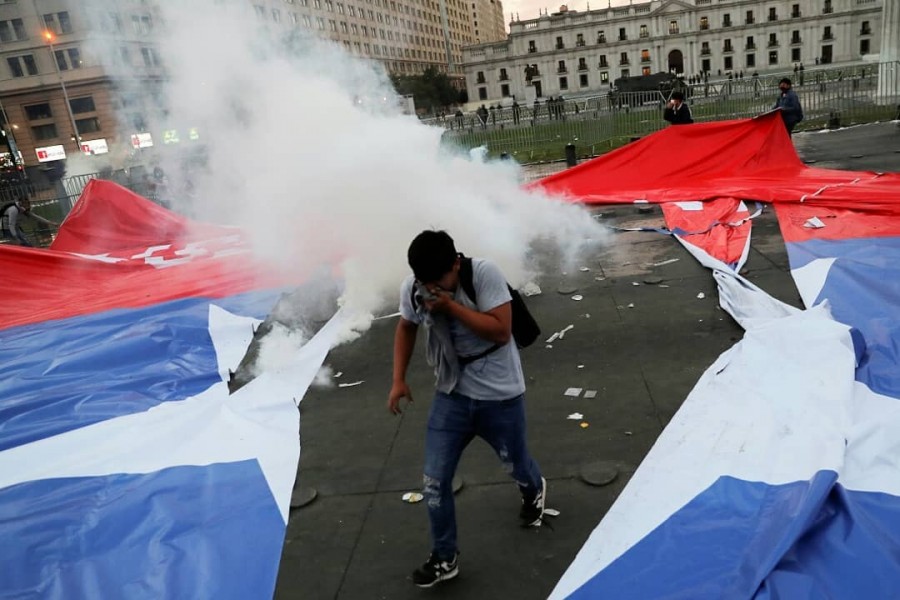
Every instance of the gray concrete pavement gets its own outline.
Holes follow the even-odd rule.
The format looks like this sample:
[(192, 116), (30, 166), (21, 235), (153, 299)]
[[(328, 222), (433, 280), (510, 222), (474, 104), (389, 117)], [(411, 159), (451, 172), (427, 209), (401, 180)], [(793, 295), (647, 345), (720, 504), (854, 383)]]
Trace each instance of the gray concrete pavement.
[[(428, 591), (415, 589), (408, 576), (427, 557), (430, 547), (425, 504), (405, 504), (400, 495), (420, 488), (425, 426), (433, 379), (418, 347), (408, 378), (416, 400), (399, 418), (384, 409), (391, 376), (391, 350), (395, 318), (378, 321), (362, 339), (334, 351), (328, 361), (348, 381), (365, 380), (355, 388), (311, 389), (301, 404), (301, 454), (298, 482), (319, 492), (314, 503), (291, 512), (278, 579), (276, 598), (402, 599), (407, 598), (545, 598), (701, 375), (714, 359), (742, 336), (742, 331), (718, 305), (712, 277), (672, 238), (650, 233), (619, 233), (611, 245), (581, 260), (591, 271), (547, 274), (539, 280), (544, 294), (527, 299), (546, 336), (572, 323), (575, 327), (549, 348), (539, 342), (521, 353), (528, 382), (527, 406), (531, 449), (549, 482), (549, 505), (562, 511), (549, 528), (523, 530), (517, 526), (518, 492), (487, 445), (478, 439), (470, 445), (458, 470), (465, 485), (456, 497), (461, 557), (459, 578)], [(800, 134), (794, 140), (802, 156), (817, 166), (900, 171), (900, 130), (893, 124), (879, 124), (824, 134)], [(800, 307), (774, 213), (769, 209), (754, 221), (747, 276), (777, 298)], [(620, 476), (607, 487), (592, 487), (580, 481), (580, 468), (599, 459), (618, 466)], [(661, 211), (639, 216), (633, 206), (603, 207), (604, 220), (617, 224), (662, 224)], [(590, 400), (563, 396), (566, 387), (595, 389), (599, 396)], [(556, 291), (562, 282), (576, 287), (584, 299), (578, 303)], [(572, 412), (584, 413), (587, 429), (565, 417)], [(648, 265), (674, 258), (679, 261), (657, 267)], [(662, 278), (662, 284), (644, 284), (651, 277)]]

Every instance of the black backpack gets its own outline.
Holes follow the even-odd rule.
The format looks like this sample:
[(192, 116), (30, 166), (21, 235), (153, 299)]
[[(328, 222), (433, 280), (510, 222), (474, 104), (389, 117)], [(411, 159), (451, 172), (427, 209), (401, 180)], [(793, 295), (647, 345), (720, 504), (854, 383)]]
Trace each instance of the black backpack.
[[(512, 334), (517, 346), (522, 349), (534, 343), (540, 335), (540, 328), (536, 321), (529, 311), (520, 293), (515, 289), (507, 284), (511, 297), (512, 325)], [(460, 268), (459, 273), (460, 285), (473, 303), (477, 303), (472, 262), (471, 258), (460, 255)], [(501, 345), (495, 344), (483, 352), (471, 356), (459, 357), (460, 365), (465, 365), (488, 355), (501, 348)], [(412, 304), (415, 309), (417, 302), (415, 286), (413, 286), (412, 295)]]

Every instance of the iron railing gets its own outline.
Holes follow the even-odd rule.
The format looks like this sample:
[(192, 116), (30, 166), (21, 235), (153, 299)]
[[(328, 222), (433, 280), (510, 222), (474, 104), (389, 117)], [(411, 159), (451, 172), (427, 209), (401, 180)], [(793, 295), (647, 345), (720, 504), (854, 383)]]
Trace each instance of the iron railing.
[[(464, 149), (486, 146), (493, 157), (506, 153), (522, 163), (563, 158), (566, 144), (575, 143), (579, 155), (597, 155), (639, 136), (647, 134), (667, 126), (660, 113), (671, 92), (654, 92), (619, 93), (611, 92), (603, 95), (549, 103), (543, 98), (531, 106), (495, 107), (483, 121), (473, 114), (428, 121), (445, 128), (444, 139), (446, 144)], [(745, 73), (726, 79), (689, 85), (682, 88), (697, 122), (751, 117), (773, 109), (778, 92), (778, 81), (785, 76), (792, 78), (806, 117), (797, 130), (843, 126), (897, 117), (900, 98), (900, 63), (874, 63), (840, 68), (810, 68), (802, 71), (751, 76)]]

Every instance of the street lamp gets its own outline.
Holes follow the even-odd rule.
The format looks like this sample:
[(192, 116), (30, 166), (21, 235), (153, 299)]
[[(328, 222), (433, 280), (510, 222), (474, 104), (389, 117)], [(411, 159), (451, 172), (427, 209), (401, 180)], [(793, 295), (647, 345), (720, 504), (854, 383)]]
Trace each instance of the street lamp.
[(44, 31), (44, 37), (48, 44), (51, 54), (51, 58), (56, 69), (60, 82), (65, 101), (67, 111), (73, 128), (75, 144), (78, 152), (82, 152), (81, 139), (71, 107), (66, 87), (58, 62), (53, 43), (55, 39), (55, 35), (50, 30)]

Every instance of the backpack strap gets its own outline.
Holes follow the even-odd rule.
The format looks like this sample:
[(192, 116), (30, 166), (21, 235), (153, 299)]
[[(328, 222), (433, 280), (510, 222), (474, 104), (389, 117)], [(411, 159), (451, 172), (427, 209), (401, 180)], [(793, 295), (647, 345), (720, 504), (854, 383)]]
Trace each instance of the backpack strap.
[(461, 253), (459, 254), (460, 262), (459, 279), (460, 285), (467, 295), (477, 307), (477, 298), (474, 283), (474, 276), (472, 258), (466, 257)]
[[(472, 261), (472, 257), (467, 257), (460, 253), (459, 255), (460, 259), (459, 282), (460, 286), (463, 290), (476, 306), (477, 311), (477, 297), (474, 284), (474, 274)], [(495, 344), (485, 350), (474, 355), (464, 356), (458, 356), (460, 367), (465, 367), (466, 365), (485, 357), (502, 348), (504, 346)]]

